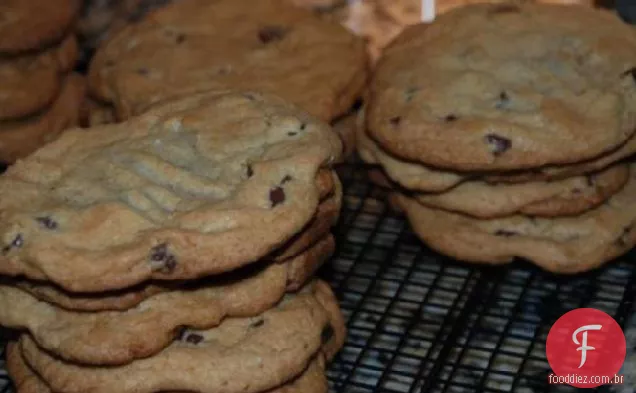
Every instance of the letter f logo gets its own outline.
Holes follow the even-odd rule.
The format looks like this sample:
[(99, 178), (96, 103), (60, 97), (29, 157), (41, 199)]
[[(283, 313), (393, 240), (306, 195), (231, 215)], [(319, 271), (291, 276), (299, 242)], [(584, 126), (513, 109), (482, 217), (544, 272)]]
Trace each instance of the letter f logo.
[[(572, 340), (576, 345), (580, 345), (577, 349), (577, 351), (581, 351), (581, 362), (578, 368), (580, 368), (585, 364), (587, 351), (595, 350), (595, 348), (587, 345), (588, 341), (588, 331), (593, 330), (601, 330), (602, 325), (586, 325), (580, 327), (573, 332), (572, 336)], [(577, 335), (582, 332), (582, 339), (580, 343), (578, 340)]]

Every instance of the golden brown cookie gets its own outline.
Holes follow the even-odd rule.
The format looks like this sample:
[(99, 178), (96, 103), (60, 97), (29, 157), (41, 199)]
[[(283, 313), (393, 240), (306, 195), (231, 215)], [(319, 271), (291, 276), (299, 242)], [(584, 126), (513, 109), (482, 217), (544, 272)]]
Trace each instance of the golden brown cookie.
[[(13, 382), (16, 393), (53, 393), (45, 381), (32, 370), (26, 363), (16, 342), (9, 342), (6, 349), (6, 365), (8, 373)], [(306, 370), (299, 376), (280, 387), (270, 390), (264, 393), (328, 393), (328, 385), (325, 373), (325, 363), (323, 356), (319, 356), (312, 360)], [(164, 392), (167, 393), (187, 393), (185, 392)]]
[(483, 220), (424, 206), (412, 198), (396, 194), (393, 198), (405, 212), (416, 234), (431, 248), (458, 259), (467, 261), (494, 264), (508, 263), (519, 257), (530, 261), (549, 271), (559, 273), (576, 273), (594, 269), (630, 250), (636, 243), (636, 199), (636, 175), (632, 164), (630, 179), (625, 188), (610, 198), (603, 204), (578, 216), (566, 217), (540, 218), (518, 215), (495, 219)]
[(207, 0), (180, 0), (152, 12), (140, 21), (123, 29), (98, 50), (91, 65), (89, 79), (91, 92), (97, 97), (114, 104), (118, 119), (125, 119), (145, 111), (152, 105), (167, 99), (211, 89), (253, 90), (273, 93), (296, 104), (317, 117), (329, 121), (346, 112), (358, 97), (366, 82), (367, 60), (363, 41), (337, 24), (325, 21), (306, 10), (289, 5), (286, 0), (222, 0), (211, 2)]
[(228, 318), (218, 327), (207, 330), (184, 330), (181, 337), (157, 355), (117, 367), (88, 367), (59, 360), (39, 349), (28, 335), (21, 337), (20, 344), (26, 363), (51, 386), (52, 390), (73, 393), (87, 392), (102, 393), (116, 391), (120, 393), (150, 393), (175, 390), (196, 391), (219, 391), (221, 386), (226, 393), (256, 393), (268, 390), (292, 380), (303, 372), (311, 361), (322, 353), (329, 358), (341, 345), (344, 339), (345, 328), (336, 298), (325, 283), (315, 282), (308, 285), (296, 295), (288, 295), (275, 307), (258, 316), (247, 318)]
[(411, 26), (390, 46), (375, 73), (368, 105), (367, 121), (369, 133), (383, 148), (406, 161), (414, 161), (451, 170), (465, 171), (519, 170), (551, 165), (564, 165), (591, 159), (617, 148), (631, 136), (636, 128), (636, 31), (610, 12), (583, 7), (523, 3), (515, 5), (480, 4), (457, 8), (442, 15), (431, 24)]
[(0, 57), (0, 121), (24, 117), (43, 110), (53, 102), (58, 94), (65, 75), (72, 70), (78, 57), (78, 48), (76, 38), (70, 34), (60, 45), (48, 49), (40, 53), (32, 53), (16, 57)]
[(124, 123), (65, 132), (60, 138), (8, 169), (0, 179), (0, 237), (4, 242), (0, 271), (10, 275), (24, 275), (33, 279), (51, 281), (72, 292), (90, 292), (125, 288), (150, 279), (171, 280), (191, 279), (232, 270), (256, 261), (281, 247), (304, 227), (315, 215), (321, 196), (315, 182), (317, 173), (339, 159), (341, 148), (339, 138), (325, 125), (298, 108), (274, 96), (256, 93), (210, 92), (174, 101)]
[(60, 94), (51, 107), (36, 115), (22, 119), (0, 121), (0, 161), (11, 163), (25, 157), (44, 145), (56, 139), (64, 130), (77, 126), (80, 119), (80, 110), (86, 90), (84, 78), (77, 74), (71, 74), (65, 80)]
[(63, 37), (70, 29), (79, 12), (80, 0), (60, 0), (50, 1), (28, 0), (3, 0), (0, 4), (0, 53), (6, 54), (40, 49), (52, 45)]

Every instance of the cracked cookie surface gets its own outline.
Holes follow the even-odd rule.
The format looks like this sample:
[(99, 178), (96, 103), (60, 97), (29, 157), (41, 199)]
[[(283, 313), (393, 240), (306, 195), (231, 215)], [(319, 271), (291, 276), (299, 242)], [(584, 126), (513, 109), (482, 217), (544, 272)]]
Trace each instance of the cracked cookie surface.
[(72, 292), (92, 292), (125, 288), (150, 279), (172, 280), (189, 279), (225, 272), (258, 260), (282, 246), (304, 227), (315, 214), (320, 198), (315, 182), (318, 171), (339, 159), (342, 144), (329, 127), (292, 105), (271, 96), (254, 93), (231, 93), (215, 92), (196, 95), (166, 104), (125, 123), (92, 128), (90, 132), (78, 129), (66, 131), (61, 137), (10, 168), (0, 179), (0, 186), (3, 196), (0, 206), (1, 272), (10, 275), (23, 275), (31, 279), (51, 281)]
[(529, 169), (551, 164), (569, 164), (594, 158), (619, 146), (631, 136), (636, 128), (636, 32), (610, 12), (581, 7), (523, 3), (514, 5), (470, 5), (444, 13), (433, 24), (410, 27), (386, 50), (372, 81), (368, 117), (369, 134), (384, 148), (403, 159), (447, 169), (466, 171)]

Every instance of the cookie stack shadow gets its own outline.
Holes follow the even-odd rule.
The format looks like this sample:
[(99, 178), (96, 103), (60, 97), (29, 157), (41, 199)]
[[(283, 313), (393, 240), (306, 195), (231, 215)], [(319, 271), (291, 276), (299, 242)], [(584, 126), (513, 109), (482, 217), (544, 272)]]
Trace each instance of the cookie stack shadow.
[(328, 392), (325, 366), (344, 343), (345, 325), (336, 299), (327, 284), (313, 276), (335, 251), (331, 230), (339, 216), (343, 191), (331, 164), (341, 159), (342, 143), (329, 127), (279, 98), (259, 93), (208, 92), (165, 103), (136, 118), (118, 124), (95, 127), (90, 134), (75, 128), (10, 168), (0, 179), (1, 238), (5, 240), (1, 252), (0, 324), (22, 333), (7, 349), (7, 367), (18, 393), (153, 392)]
[[(555, 273), (574, 273), (591, 270), (629, 251), (636, 242), (636, 175), (632, 158), (636, 150), (636, 51), (636, 36), (633, 29), (608, 12), (585, 7), (537, 4), (505, 5), (482, 4), (463, 7), (440, 16), (433, 24), (410, 27), (385, 51), (373, 78), (364, 127), (358, 129), (358, 148), (361, 159), (374, 166), (368, 174), (375, 183), (391, 190), (390, 205), (405, 214), (417, 235), (430, 247), (442, 253), (468, 262), (502, 264), (521, 257)], [(613, 41), (620, 50), (599, 46), (598, 42)], [(577, 21), (565, 25), (557, 21), (569, 18)], [(587, 29), (590, 24), (603, 27), (595, 30)]]
[(78, 124), (85, 90), (83, 78), (72, 72), (79, 55), (78, 43), (73, 32), (74, 24), (79, 12), (79, 1), (67, 0), (57, 2), (11, 1), (0, 6), (0, 17), (2, 21), (0, 28), (0, 161), (8, 164), (26, 156), (41, 146), (54, 139), (64, 130)]

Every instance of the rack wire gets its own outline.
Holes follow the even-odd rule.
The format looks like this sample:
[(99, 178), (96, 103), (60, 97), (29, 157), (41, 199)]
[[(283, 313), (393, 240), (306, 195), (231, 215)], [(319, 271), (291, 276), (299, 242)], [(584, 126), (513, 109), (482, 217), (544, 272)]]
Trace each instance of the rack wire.
[[(550, 327), (563, 313), (578, 307), (592, 307), (605, 311), (623, 326), (631, 313), (636, 292), (636, 267), (632, 262), (636, 256), (632, 253), (594, 272), (573, 276), (555, 276), (523, 262), (497, 267), (461, 263), (433, 252), (419, 241), (403, 218), (391, 211), (385, 202), (385, 192), (367, 181), (365, 167), (355, 163), (342, 166), (339, 171), (344, 186), (345, 198), (340, 224), (336, 230), (338, 249), (332, 261), (320, 273), (334, 288), (348, 323), (348, 339), (328, 371), (331, 389), (335, 393), (365, 393), (369, 392), (410, 393), (420, 392), (449, 393), (487, 392), (492, 393), (513, 392), (518, 393), (569, 392), (577, 389), (547, 383), (550, 370), (545, 357), (545, 340)], [(0, 371), (0, 393), (14, 392), (5, 371)], [(601, 387), (591, 391), (610, 393), (610, 387)]]
[[(581, 307), (597, 308), (612, 315), (623, 327), (631, 313), (636, 292), (636, 268), (632, 253), (594, 272), (572, 276), (556, 276), (524, 262), (498, 267), (462, 263), (440, 255), (429, 249), (419, 241), (403, 218), (391, 211), (385, 202), (385, 192), (366, 181), (366, 170), (357, 163), (341, 168), (340, 174), (345, 186), (345, 205), (337, 234), (339, 248), (330, 266), (321, 273), (332, 283), (348, 322), (348, 341), (329, 371), (332, 390), (338, 393), (392, 392), (399, 393), (427, 392), (452, 393), (476, 392), (513, 393), (568, 392), (577, 389), (547, 384), (550, 371), (545, 354), (546, 337), (551, 325), (567, 311)], [(612, 388), (605, 386), (589, 391), (610, 392)]]

